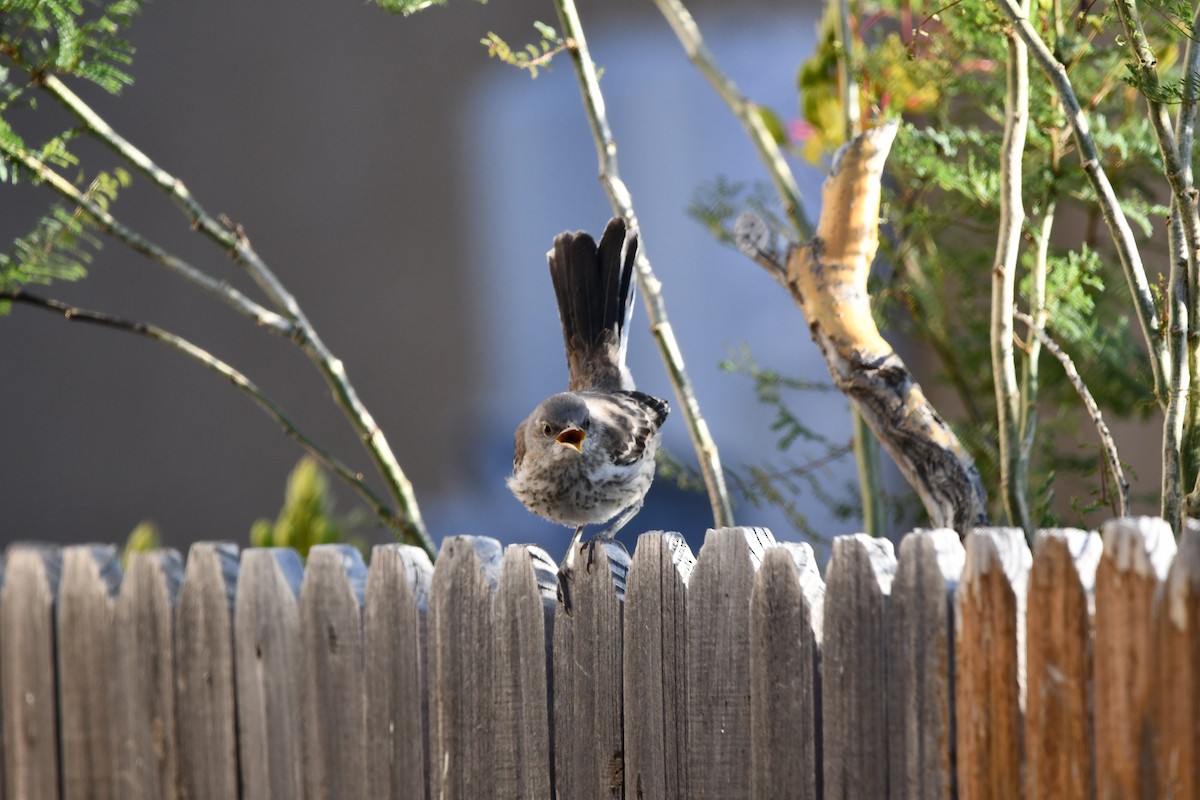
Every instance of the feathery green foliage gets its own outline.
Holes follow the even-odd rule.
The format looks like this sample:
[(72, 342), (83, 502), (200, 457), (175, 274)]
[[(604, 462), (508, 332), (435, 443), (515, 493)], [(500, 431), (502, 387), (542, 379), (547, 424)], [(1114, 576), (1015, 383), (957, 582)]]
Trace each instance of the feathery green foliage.
[(156, 525), (152, 521), (142, 520), (131, 532), (127, 538), (120, 555), (120, 561), (122, 569), (127, 569), (131, 555), (135, 553), (148, 552), (158, 549), (162, 546), (160, 533)]
[(253, 525), (249, 536), (253, 547), (290, 547), (296, 549), (303, 558), (314, 545), (346, 542), (363, 549), (362, 543), (347, 535), (345, 521), (336, 516), (326, 477), (317, 461), (306, 455), (297, 464), (288, 479), (284, 503), (275, 521), (260, 518)]
[(479, 42), (487, 48), (489, 57), (493, 57), (505, 63), (528, 71), (531, 78), (536, 78), (540, 69), (547, 68), (554, 57), (566, 49), (567, 44), (551, 25), (535, 21), (534, 26), (542, 38), (537, 44), (532, 43), (515, 50), (494, 32), (490, 32)]

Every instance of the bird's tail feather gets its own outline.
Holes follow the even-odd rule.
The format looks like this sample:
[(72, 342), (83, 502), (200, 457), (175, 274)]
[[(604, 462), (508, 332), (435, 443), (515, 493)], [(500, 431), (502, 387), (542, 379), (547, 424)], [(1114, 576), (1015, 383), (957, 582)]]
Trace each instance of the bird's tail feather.
[(548, 259), (562, 324), (570, 376), (569, 388), (573, 391), (589, 390), (610, 391), (634, 388), (625, 364), (629, 322), (633, 311), (635, 286), (632, 273), (638, 246), (637, 231), (627, 231), (624, 219), (615, 216), (608, 224), (598, 247), (592, 237), (584, 231), (562, 233), (556, 237)]

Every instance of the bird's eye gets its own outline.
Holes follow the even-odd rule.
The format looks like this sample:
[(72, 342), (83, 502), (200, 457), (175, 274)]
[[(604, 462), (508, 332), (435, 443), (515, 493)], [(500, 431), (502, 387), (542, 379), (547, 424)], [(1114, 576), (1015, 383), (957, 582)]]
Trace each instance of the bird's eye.
[(552, 430), (551, 425), (547, 422), (543, 422), (541, 425), (541, 430), (544, 436), (549, 436), (552, 434)]
[(582, 424), (582, 428), (585, 432), (590, 431), (590, 419), (585, 419)]

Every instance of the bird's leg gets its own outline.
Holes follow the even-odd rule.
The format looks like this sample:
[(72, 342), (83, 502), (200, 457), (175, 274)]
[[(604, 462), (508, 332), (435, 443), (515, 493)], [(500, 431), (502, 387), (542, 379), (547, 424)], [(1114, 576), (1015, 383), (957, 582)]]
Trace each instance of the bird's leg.
[(641, 510), (643, 503), (642, 499), (637, 501), (619, 513), (607, 527), (600, 531), (593, 534), (589, 539), (589, 544), (599, 541), (605, 542), (613, 540), (618, 531), (634, 517)]
[(558, 598), (563, 605), (565, 611), (569, 614), (571, 609), (569, 584), (571, 571), (574, 564), (576, 548), (582, 536), (585, 525), (581, 524), (575, 530), (565, 558), (560, 567), (557, 574), (559, 587)]

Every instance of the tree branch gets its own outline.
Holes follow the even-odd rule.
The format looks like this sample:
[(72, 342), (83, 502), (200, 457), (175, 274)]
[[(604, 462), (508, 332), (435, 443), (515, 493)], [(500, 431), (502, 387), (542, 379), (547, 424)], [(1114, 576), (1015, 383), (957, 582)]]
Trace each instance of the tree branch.
[[(718, 451), (702, 415), (666, 312), (659, 281), (655, 276), (643, 246), (639, 248), (636, 264), (639, 287), (644, 297), (651, 328), (671, 382), (679, 399), (705, 481), (716, 527), (733, 526), (732, 510)], [(595, 143), (600, 169), (600, 178), (615, 213), (623, 217), (630, 229), (638, 226), (630, 192), (619, 174), (616, 144), (607, 121), (605, 105), (574, 0), (555, 0), (560, 22), (580, 87), (583, 102)]]
[(11, 291), (0, 291), (0, 298), (61, 314), (67, 320), (94, 324), (150, 338), (179, 352), (229, 381), (278, 423), (287, 434), (354, 489), (386, 525), (398, 531), (403, 531), (402, 521), (364, 481), (362, 474), (354, 471), (322, 447), (301, 430), (282, 408), (241, 372), (189, 341), (156, 326), (75, 307), (57, 300), (44, 298), (19, 289)]
[(1117, 486), (1119, 507), (1117, 517), (1129, 517), (1129, 484), (1124, 474), (1115, 442), (1098, 406), (1078, 372), (1070, 356), (1062, 350), (1043, 328), (1037, 325), (1032, 317), (1020, 311), (1015, 311), (1014, 316), (1028, 327), (1031, 332), (1040, 340), (1047, 350), (1058, 359), (1067, 377), (1075, 388), (1093, 421), (1105, 452)]

